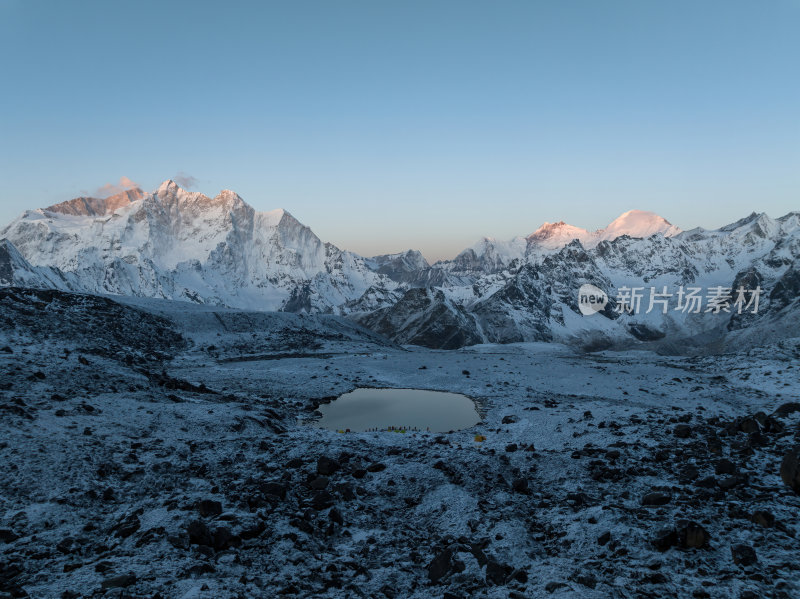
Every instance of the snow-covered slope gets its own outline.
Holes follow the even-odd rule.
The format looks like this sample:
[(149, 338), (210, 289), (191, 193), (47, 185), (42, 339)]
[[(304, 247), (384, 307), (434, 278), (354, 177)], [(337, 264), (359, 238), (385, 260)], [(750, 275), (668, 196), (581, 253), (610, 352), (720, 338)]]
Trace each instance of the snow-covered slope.
[(611, 241), (624, 235), (635, 238), (647, 238), (660, 233), (665, 237), (673, 237), (682, 231), (662, 217), (652, 212), (632, 210), (622, 214), (605, 228), (594, 232), (586, 240), (581, 240), (585, 247), (594, 247), (602, 241)]
[(224, 190), (215, 198), (184, 190), (172, 181), (165, 181), (155, 192), (147, 194), (135, 189), (107, 199), (81, 198), (44, 209), (27, 211), (0, 232), (0, 238), (7, 238), (30, 264), (58, 269), (72, 280), (73, 287), (89, 292), (178, 299), (243, 308), (331, 311), (343, 303), (359, 298), (370, 286), (393, 288), (396, 283), (369, 268), (363, 258), (322, 242), (313, 232), (284, 210), (257, 212), (232, 191)]
[(12, 243), (5, 239), (0, 239), (0, 287), (12, 286), (42, 289), (54, 289), (67, 290), (72, 287), (70, 281), (57, 269), (46, 267), (34, 267), (23, 257)]
[[(756, 213), (716, 230), (693, 229), (683, 232), (655, 213), (632, 210), (623, 214), (603, 229), (591, 232), (562, 223), (545, 223), (531, 235), (502, 242), (486, 237), (451, 260), (429, 265), (417, 250), (366, 258), (325, 243), (284, 209), (259, 213), (228, 189), (214, 198), (182, 189), (170, 180), (150, 194), (136, 188), (106, 199), (79, 198), (44, 209), (27, 211), (0, 232), (0, 285), (58, 289), (91, 293), (187, 300), (195, 303), (246, 309), (336, 313), (348, 316), (400, 342), (450, 348), (482, 342), (563, 341), (593, 348), (643, 342), (699, 347), (732, 342), (737, 339), (780, 338), (800, 320), (800, 212), (775, 219)], [(619, 314), (610, 307), (592, 318), (583, 317), (577, 305), (578, 288), (585, 283), (598, 286), (614, 299), (621, 287), (657, 288), (675, 294), (680, 286), (699, 286), (704, 295), (715, 286), (764, 290), (758, 314), (692, 314), (673, 310), (645, 313), (647, 298), (639, 314)]]
[[(365, 317), (357, 316), (365, 323), (391, 335), (389, 327), (396, 327), (394, 338), (401, 341), (411, 338), (436, 347), (436, 339), (448, 340), (459, 339), (497, 343), (558, 340), (591, 348), (657, 342), (666, 351), (681, 352), (725, 346), (745, 337), (753, 344), (760, 336), (773, 340), (790, 334), (800, 320), (800, 213), (791, 213), (779, 219), (755, 214), (715, 231), (696, 230), (682, 232), (652, 213), (628, 212), (605, 229), (581, 235), (579, 230), (560, 223), (545, 226), (534, 234), (526, 256), (514, 259), (503, 269), (469, 278), (464, 283), (452, 274), (442, 289), (444, 295), (407, 293), (408, 297)], [(680, 286), (700, 287), (703, 298), (715, 287), (763, 289), (757, 314), (683, 312), (675, 309)], [(578, 291), (582, 284), (592, 284), (604, 290), (612, 300), (602, 313), (589, 317), (582, 316), (578, 307)], [(621, 287), (642, 288), (644, 301), (637, 314), (620, 314), (612, 308)], [(672, 294), (672, 303), (665, 315), (658, 304), (648, 314), (650, 287)], [(418, 314), (451, 315), (442, 331), (442, 318), (419, 320)], [(580, 235), (561, 248), (562, 241), (573, 234)], [(623, 230), (636, 235), (616, 235)]]

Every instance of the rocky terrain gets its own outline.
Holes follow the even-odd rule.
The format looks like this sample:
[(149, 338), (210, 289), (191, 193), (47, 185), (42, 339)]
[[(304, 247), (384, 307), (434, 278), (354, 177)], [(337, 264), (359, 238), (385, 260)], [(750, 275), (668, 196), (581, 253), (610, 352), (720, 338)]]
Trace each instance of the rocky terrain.
[[(51, 290), (7, 288), (0, 297), (0, 597), (76, 597), (494, 597), (797, 597), (800, 593), (800, 469), (796, 447), (800, 444), (800, 338), (786, 339), (757, 348), (703, 357), (666, 357), (643, 351), (579, 353), (557, 343), (478, 345), (448, 352), (398, 345), (339, 316), (252, 312), (138, 298), (120, 300)], [(484, 421), (470, 429), (448, 433), (337, 433), (314, 427), (317, 406), (346, 391), (367, 386), (425, 388), (465, 393), (476, 401)]]

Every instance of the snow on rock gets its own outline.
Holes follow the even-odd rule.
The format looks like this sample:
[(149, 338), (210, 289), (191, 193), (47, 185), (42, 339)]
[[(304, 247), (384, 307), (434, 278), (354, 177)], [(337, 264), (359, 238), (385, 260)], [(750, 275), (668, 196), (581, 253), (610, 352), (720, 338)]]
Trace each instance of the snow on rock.
[[(361, 296), (371, 286), (395, 287), (391, 279), (370, 269), (361, 257), (322, 242), (315, 234), (286, 211), (257, 212), (232, 191), (224, 190), (214, 198), (180, 188), (174, 181), (166, 181), (154, 192), (146, 195), (135, 189), (106, 199), (80, 198), (45, 209), (28, 211), (0, 231), (0, 237), (7, 238), (32, 265), (55, 268), (73, 280), (76, 287), (89, 292), (188, 300), (203, 303), (267, 310), (281, 309), (295, 297), (294, 305), (310, 311), (330, 311)], [(296, 295), (306, 287), (305, 300), (297, 302)]]
[[(83, 294), (13, 288), (0, 290), (0, 418), (2, 591), (8, 596), (53, 599), (76, 596), (193, 597), (490, 597), (798, 597), (799, 499), (781, 463), (792, 465), (800, 414), (795, 397), (800, 338), (709, 357), (667, 357), (644, 351), (577, 353), (557, 343), (481, 345), (455, 351), (397, 348), (339, 316), (252, 312), (137, 297), (111, 299)], [(475, 400), (483, 421), (467, 429), (442, 433), (339, 433), (316, 427), (319, 405), (358, 387), (433, 389), (461, 393)]]
[(605, 228), (595, 232), (591, 240), (587, 239), (586, 246), (591, 247), (602, 241), (611, 241), (624, 235), (635, 238), (646, 238), (659, 233), (665, 237), (671, 237), (680, 233), (681, 229), (673, 225), (662, 217), (652, 212), (637, 210), (632, 210), (622, 214)]
[[(223, 190), (214, 198), (185, 190), (169, 179), (150, 194), (135, 188), (105, 199), (79, 198), (44, 209), (27, 211), (0, 232), (5, 243), (0, 263), (0, 284), (189, 301), (200, 304), (248, 309), (346, 314), (401, 343), (446, 347), (479, 343), (558, 340), (589, 348), (659, 343), (662, 351), (674, 352), (679, 345), (694, 350), (759, 338), (780, 339), (800, 308), (794, 296), (796, 264), (800, 256), (800, 212), (775, 219), (755, 213), (721, 229), (682, 231), (657, 214), (636, 210), (627, 211), (604, 228), (592, 232), (560, 222), (546, 223), (529, 236), (502, 241), (487, 237), (450, 260), (430, 265), (417, 250), (366, 258), (324, 242), (284, 209), (258, 213), (233, 191)], [(619, 316), (608, 310), (592, 318), (582, 318), (575, 301), (581, 284), (597, 285), (612, 298), (622, 286), (674, 291), (681, 286), (736, 288), (746, 282), (761, 287), (764, 292), (758, 315), (717, 314), (703, 317), (675, 312)]]
[[(745, 341), (753, 345), (760, 336), (774, 340), (791, 333), (800, 313), (800, 299), (789, 290), (794, 289), (793, 265), (800, 257), (800, 219), (795, 212), (778, 219), (756, 214), (715, 231), (695, 230), (682, 232), (654, 213), (630, 211), (599, 232), (589, 233), (561, 223), (545, 226), (528, 238), (528, 255), (509, 260), (505, 266), (498, 260), (480, 260), (476, 251), (467, 250), (449, 264), (438, 263), (428, 270), (447, 274), (437, 280), (450, 304), (447, 315), (456, 310), (462, 316), (436, 323), (411, 318), (420, 298), (414, 295), (391, 311), (383, 307), (384, 314), (393, 314), (392, 318), (377, 317), (381, 332), (405, 343), (407, 339), (434, 340), (433, 330), (440, 332), (442, 339), (459, 339), (501, 343), (524, 341), (561, 340), (587, 349), (648, 344), (668, 353), (706, 351)], [(639, 288), (649, 296), (651, 288), (676, 294), (681, 286), (700, 287), (703, 297), (714, 287), (755, 289), (759, 285), (763, 291), (758, 313), (745, 317), (727, 312), (716, 314), (687, 314), (673, 310), (650, 310), (645, 299), (637, 315), (617, 314), (610, 308), (588, 319), (580, 315), (576, 296), (582, 283), (599, 286), (613, 299), (621, 287)], [(486, 239), (483, 256), (499, 256)], [(376, 323), (376, 317), (357, 315), (358, 321)], [(753, 327), (749, 333), (731, 331)], [(386, 328), (389, 324), (397, 327), (393, 334)], [(578, 236), (564, 246), (562, 240)]]

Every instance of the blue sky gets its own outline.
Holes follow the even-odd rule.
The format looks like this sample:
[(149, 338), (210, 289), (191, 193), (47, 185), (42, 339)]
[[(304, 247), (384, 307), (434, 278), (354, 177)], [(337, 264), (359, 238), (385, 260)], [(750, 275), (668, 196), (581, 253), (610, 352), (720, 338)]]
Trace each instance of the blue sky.
[(530, 233), (544, 221), (562, 220), (594, 230), (631, 208), (656, 211), (680, 227), (723, 225), (757, 210), (777, 217), (800, 206), (800, 0), (742, 1), (567, 0), (546, 2), (382, 1), (201, 2), (0, 0), (0, 222), (6, 223), (26, 208), (43, 206), (95, 190), (125, 175), (148, 190), (180, 172), (197, 180), (193, 188), (213, 196), (222, 188), (232, 188), (257, 209), (286, 208), (325, 240), (366, 255), (419, 247), (429, 259), (449, 257), (484, 235), (506, 238)]

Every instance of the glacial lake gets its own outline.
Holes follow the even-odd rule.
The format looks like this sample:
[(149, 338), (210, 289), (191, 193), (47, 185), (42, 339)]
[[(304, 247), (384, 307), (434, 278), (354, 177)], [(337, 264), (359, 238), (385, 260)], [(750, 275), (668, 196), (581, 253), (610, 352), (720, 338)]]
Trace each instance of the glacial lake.
[(468, 428), (480, 422), (481, 418), (472, 399), (462, 394), (418, 389), (388, 389), (359, 388), (342, 395), (332, 402), (320, 406), (317, 410), (323, 414), (315, 426), (337, 431), (361, 432), (373, 430), (384, 430), (445, 432)]

